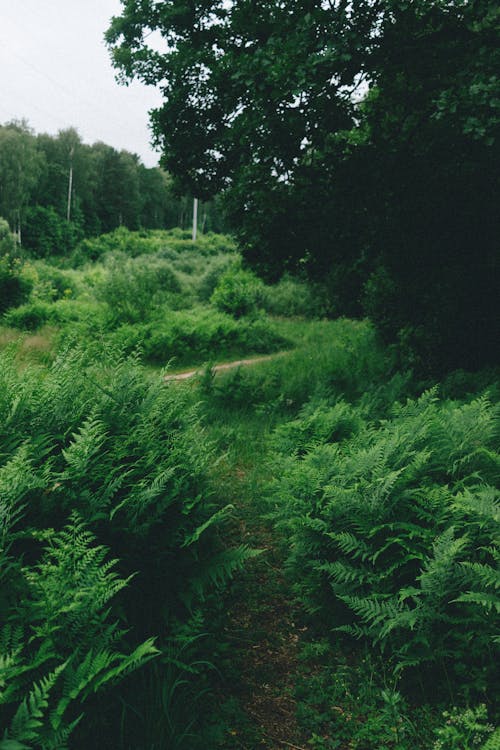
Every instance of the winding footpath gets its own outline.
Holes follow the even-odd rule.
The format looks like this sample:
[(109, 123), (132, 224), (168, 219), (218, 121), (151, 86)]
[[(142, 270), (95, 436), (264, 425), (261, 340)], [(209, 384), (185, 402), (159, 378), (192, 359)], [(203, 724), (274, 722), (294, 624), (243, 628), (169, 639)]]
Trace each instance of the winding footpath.
[[(272, 360), (290, 353), (287, 351), (277, 353), (239, 360), (218, 364), (211, 367), (211, 371), (216, 373), (222, 371), (244, 366), (249, 366), (263, 362)], [(202, 373), (204, 368), (199, 367), (196, 369), (188, 370), (173, 374), (168, 374), (164, 376), (164, 382), (175, 381), (180, 381), (188, 379)]]

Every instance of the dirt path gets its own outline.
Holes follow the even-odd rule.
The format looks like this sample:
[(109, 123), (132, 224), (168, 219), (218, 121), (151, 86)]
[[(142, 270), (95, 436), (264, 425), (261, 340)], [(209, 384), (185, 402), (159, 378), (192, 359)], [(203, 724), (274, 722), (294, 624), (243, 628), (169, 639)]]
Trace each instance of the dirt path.
[[(250, 744), (245, 732), (236, 727), (234, 738), (240, 747), (250, 750), (261, 748), (268, 750), (282, 750), (286, 747), (299, 750), (305, 750), (305, 740), (296, 722), (296, 704), (294, 692), (297, 671), (300, 627), (297, 621), (297, 612), (292, 600), (291, 593), (282, 573), (282, 565), (271, 545), (248, 568), (247, 574), (239, 583), (239, 589), (228, 607), (228, 630), (226, 634), (233, 647), (233, 658), (239, 674), (239, 684), (233, 687), (233, 694), (237, 695), (242, 709), (254, 731), (257, 744)], [(260, 532), (261, 542), (268, 541), (272, 546), (274, 540), (268, 538), (268, 531), (263, 528)]]
[[(246, 544), (262, 550), (262, 554), (250, 562), (236, 580), (226, 600), (226, 624), (224, 636), (230, 646), (232, 679), (221, 685), (219, 699), (222, 704), (230, 698), (235, 699), (239, 708), (234, 715), (230, 733), (222, 747), (229, 750), (307, 750), (307, 741), (296, 720), (295, 686), (299, 669), (300, 638), (303, 632), (300, 613), (294, 599), (289, 582), (283, 573), (284, 561), (271, 524), (263, 518), (245, 481), (245, 471), (236, 471), (229, 481), (234, 495), (231, 499), (239, 506), (239, 522), (233, 529), (231, 543)], [(238, 489), (238, 477), (242, 483)]]
[[(263, 356), (237, 360), (231, 362), (218, 364), (211, 367), (212, 371), (217, 372), (235, 368), (242, 366), (248, 366), (277, 358), (290, 353), (285, 351)], [(200, 368), (184, 371), (169, 375), (168, 374), (164, 376), (164, 381), (179, 381), (188, 379), (202, 372), (202, 368)]]

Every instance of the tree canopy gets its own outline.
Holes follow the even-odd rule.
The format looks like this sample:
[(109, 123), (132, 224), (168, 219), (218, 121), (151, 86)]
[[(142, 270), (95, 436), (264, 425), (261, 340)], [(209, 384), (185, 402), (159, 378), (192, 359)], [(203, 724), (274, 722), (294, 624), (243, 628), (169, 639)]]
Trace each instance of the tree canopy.
[(398, 338), (433, 369), (461, 362), (472, 367), (497, 354), (484, 345), (484, 335), (493, 340), (494, 276), (498, 210), (494, 196), (498, 188), (500, 131), (499, 48), (500, 8), (491, 0), (363, 0), (350, 3), (339, 0), (164, 0), (122, 0), (123, 14), (112, 19), (106, 38), (123, 79), (136, 77), (163, 90), (164, 105), (152, 113), (153, 133), (163, 152), (163, 163), (183, 188), (204, 197), (223, 191), (229, 216), (248, 259), (271, 278), (288, 269), (304, 268), (312, 275), (327, 280), (339, 312), (369, 312), (389, 340)]

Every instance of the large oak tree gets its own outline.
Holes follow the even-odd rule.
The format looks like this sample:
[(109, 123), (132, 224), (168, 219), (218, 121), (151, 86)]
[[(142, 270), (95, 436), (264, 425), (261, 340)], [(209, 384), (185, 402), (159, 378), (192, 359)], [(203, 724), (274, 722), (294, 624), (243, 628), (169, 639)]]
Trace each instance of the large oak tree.
[(492, 0), (183, 0), (122, 0), (122, 15), (113, 19), (106, 36), (117, 68), (125, 80), (136, 77), (163, 90), (164, 105), (152, 113), (153, 133), (164, 154), (164, 163), (182, 188), (204, 196), (224, 192), (229, 216), (249, 259), (271, 278), (288, 269), (304, 268), (312, 275), (327, 280), (339, 312), (369, 312), (389, 340), (399, 339), (416, 363), (436, 371), (459, 365), (475, 367), (495, 360), (495, 316), (500, 132), (499, 43), (500, 7)]

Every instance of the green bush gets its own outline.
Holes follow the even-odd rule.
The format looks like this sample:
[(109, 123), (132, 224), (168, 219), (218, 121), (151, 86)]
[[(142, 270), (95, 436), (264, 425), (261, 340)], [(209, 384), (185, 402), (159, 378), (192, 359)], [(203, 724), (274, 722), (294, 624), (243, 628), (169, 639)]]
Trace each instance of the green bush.
[[(28, 746), (55, 749), (65, 746), (71, 733), (73, 748), (105, 746), (118, 748), (127, 734), (129, 746), (154, 746), (147, 733), (163, 733), (159, 746), (174, 746), (178, 739), (170, 733), (175, 721), (165, 702), (153, 721), (144, 726), (151, 702), (176, 690), (177, 668), (171, 662), (172, 644), (187, 643), (203, 622), (204, 596), (223, 584), (251, 553), (245, 547), (220, 551), (214, 531), (230, 509), (217, 507), (209, 492), (208, 470), (214, 456), (188, 389), (148, 378), (135, 360), (123, 360), (103, 351), (97, 363), (84, 350), (74, 350), (59, 358), (48, 371), (28, 370), (18, 374), (12, 355), (0, 355), (0, 574), (3, 582), (0, 609), (2, 656), (0, 660), (2, 748)], [(146, 681), (129, 673), (157, 653), (150, 638), (156, 634), (160, 669), (150, 671)]]
[(22, 272), (22, 263), (19, 259), (9, 255), (0, 256), (0, 313), (13, 308), (21, 304), (28, 298), (32, 288), (30, 281)]
[(207, 308), (200, 308), (195, 310), (177, 311), (166, 309), (162, 314), (158, 313), (152, 321), (144, 324), (122, 325), (113, 334), (112, 338), (115, 343), (126, 351), (131, 351), (139, 345), (146, 360), (155, 363), (166, 365), (169, 360), (175, 359), (176, 363), (184, 363), (209, 361), (216, 357), (253, 353), (269, 353), (287, 345), (286, 341), (266, 320), (235, 321), (232, 317)]
[[(36, 330), (44, 325), (62, 325), (82, 322), (85, 328), (89, 330), (91, 334), (95, 332), (96, 328), (104, 328), (104, 317), (102, 309), (98, 304), (84, 301), (63, 299), (52, 303), (34, 299), (34, 301), (9, 310), (4, 314), (4, 323), (9, 326), (23, 330)], [(71, 331), (67, 332), (71, 335)]]
[(280, 281), (271, 286), (264, 286), (261, 296), (260, 305), (268, 312), (275, 315), (291, 317), (292, 316), (300, 316), (313, 318), (325, 316), (328, 311), (328, 307), (325, 290), (321, 286), (312, 284), (289, 276), (284, 276)]
[(60, 269), (41, 261), (36, 261), (32, 266), (36, 278), (36, 282), (32, 291), (31, 299), (35, 298), (41, 300), (50, 301), (62, 299), (73, 298), (78, 294), (82, 286), (77, 279), (77, 272), (73, 271)]
[[(287, 355), (242, 371), (233, 371), (218, 376), (213, 398), (222, 404), (238, 408), (280, 409), (297, 414), (298, 409), (312, 398), (336, 397), (344, 395), (348, 398), (358, 398), (374, 385), (385, 382), (391, 367), (391, 361), (379, 343), (373, 327), (366, 321), (339, 319), (335, 321), (317, 321), (313, 322), (280, 321), (279, 332), (295, 346)], [(301, 329), (301, 335), (297, 336), (297, 329)]]
[(169, 296), (182, 295), (182, 287), (175, 273), (168, 262), (157, 260), (147, 260), (141, 257), (134, 259), (126, 259), (122, 257), (113, 256), (106, 266), (107, 272), (105, 277), (97, 289), (97, 297), (108, 306), (111, 319), (116, 322), (122, 321), (135, 322), (149, 317), (154, 307), (165, 301)]
[(36, 258), (47, 258), (51, 256), (63, 256), (69, 254), (83, 234), (81, 227), (73, 222), (69, 222), (58, 214), (53, 207), (32, 206), (26, 209), (23, 228), (23, 246)]
[(143, 233), (133, 232), (124, 227), (120, 227), (110, 232), (94, 238), (85, 238), (79, 243), (71, 257), (71, 263), (75, 266), (90, 262), (95, 262), (101, 259), (105, 254), (115, 252), (120, 252), (125, 254), (130, 257), (134, 257), (143, 253), (152, 252), (157, 247), (157, 243), (151, 240), (149, 231), (145, 237)]
[(215, 256), (222, 253), (233, 253), (236, 248), (233, 240), (227, 236), (210, 233), (198, 236), (197, 242), (193, 243), (191, 239), (191, 233), (178, 229), (166, 230), (153, 230), (131, 231), (122, 226), (110, 232), (94, 238), (85, 239), (80, 242), (71, 256), (71, 264), (75, 266), (103, 259), (106, 254), (118, 252), (131, 257), (152, 254), (168, 259), (176, 258), (180, 256), (199, 255), (206, 257)]
[(199, 299), (203, 302), (209, 302), (209, 301), (221, 278), (234, 263), (234, 255), (224, 254), (213, 257), (207, 269), (206, 266), (206, 261), (204, 261), (204, 271), (197, 281), (197, 291)]
[(220, 278), (210, 298), (211, 303), (219, 310), (232, 315), (237, 318), (257, 312), (262, 296), (263, 284), (252, 272), (246, 271), (237, 266), (227, 270)]
[(28, 330), (33, 331), (49, 323), (53, 324), (59, 322), (59, 318), (54, 305), (48, 302), (40, 301), (35, 301), (18, 306), (20, 307), (11, 308), (4, 316), (4, 323), (9, 326), (23, 330)]
[(370, 642), (396, 661), (399, 672), (415, 667), (436, 674), (436, 682), (454, 678), (464, 690), (485, 691), (492, 676), (491, 651), (495, 634), (494, 612), (499, 606), (495, 543), (499, 531), (497, 510), (500, 461), (495, 449), (498, 444), (498, 410), (484, 396), (469, 403), (439, 402), (433, 391), (403, 406), (395, 405), (392, 418), (378, 423), (369, 422), (339, 443), (316, 445), (305, 456), (276, 457), (273, 473), (280, 477), (271, 488), (275, 519), (290, 541), (289, 563), (298, 596), (306, 607), (330, 627)]

